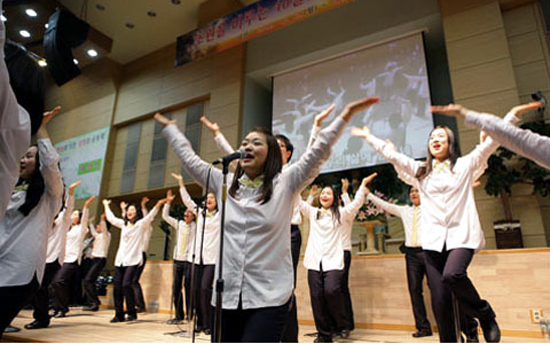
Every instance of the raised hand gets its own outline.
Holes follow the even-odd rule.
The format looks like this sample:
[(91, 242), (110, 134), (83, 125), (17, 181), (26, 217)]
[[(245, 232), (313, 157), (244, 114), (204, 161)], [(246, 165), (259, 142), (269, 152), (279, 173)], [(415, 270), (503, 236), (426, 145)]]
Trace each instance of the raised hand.
[(162, 198), (164, 199), (160, 199), (155, 205), (155, 209), (156, 207), (157, 209), (164, 204), (168, 202), (168, 199), (166, 198)]
[(449, 116), (458, 117), (465, 117), (469, 110), (466, 108), (458, 104), (454, 104), (450, 104), (445, 106), (430, 106), (430, 111), (433, 113), (437, 113)]
[(161, 125), (166, 126), (173, 124), (176, 124), (176, 120), (171, 120), (161, 114), (162, 113), (157, 112), (154, 116), (154, 119), (161, 124)]
[(166, 203), (171, 203), (175, 198), (175, 196), (170, 188), (167, 192), (166, 199), (169, 201)]
[[(125, 212), (128, 205), (126, 202), (122, 201), (121, 201), (119, 205), (123, 213), (124, 212)], [(110, 199), (109, 202), (110, 204)]]
[(310, 190), (310, 196), (315, 197), (317, 197), (318, 196), (320, 192), (319, 187), (319, 186), (315, 184), (313, 185), (312, 186)]
[(342, 194), (343, 194), (347, 193), (349, 186), (349, 182), (347, 178), (342, 178), (344, 179), (341, 179), (342, 186), (341, 190)]
[(361, 128), (357, 127), (353, 127), (351, 130), (351, 135), (365, 139), (366, 139), (372, 135), (370, 129), (367, 127), (365, 126)]
[(518, 105), (512, 108), (510, 111), (512, 113), (516, 116), (519, 117), (523, 114), (530, 111), (535, 110), (543, 106), (541, 102), (537, 101), (536, 102), (532, 102), (525, 104)]
[(59, 105), (52, 110), (45, 112), (44, 113), (42, 122), (35, 136), (39, 139), (45, 139), (49, 138), (48, 133), (46, 129), (46, 125), (56, 114), (60, 112), (61, 108)]
[(81, 184), (80, 180), (73, 183), (69, 186), (69, 195), (74, 195), (74, 192), (75, 188)]
[(183, 178), (180, 174), (172, 173), (171, 172), (171, 176), (177, 180), (180, 187), (180, 188), (184, 186), (183, 179)]
[(149, 202), (149, 198), (145, 196), (141, 199), (141, 207), (145, 207), (145, 205)]
[(333, 104), (331, 106), (323, 111), (319, 114), (315, 116), (314, 121), (315, 128), (316, 127), (320, 127), (322, 123), (330, 114), (335, 108), (336, 106), (337, 105)]
[(85, 202), (84, 207), (87, 208), (95, 198), (95, 196), (92, 196), (88, 198)]
[(111, 201), (112, 200), (107, 199), (103, 199), (102, 202), (104, 206), (106, 206), (110, 205)]
[(100, 221), (105, 221), (106, 219), (106, 214), (104, 213), (102, 213), (100, 217)]
[(214, 136), (217, 136), (220, 132), (220, 128), (218, 124), (210, 122), (205, 116), (202, 116), (200, 119), (201, 122), (212, 132)]
[(351, 119), (356, 113), (361, 111), (379, 102), (379, 97), (367, 97), (347, 104), (343, 111), (340, 113), (340, 117), (345, 121), (349, 123)]
[(377, 175), (377, 173), (373, 173), (367, 177), (363, 179), (361, 185), (366, 188), (366, 193), (368, 194), (370, 191), (368, 187), (368, 186)]

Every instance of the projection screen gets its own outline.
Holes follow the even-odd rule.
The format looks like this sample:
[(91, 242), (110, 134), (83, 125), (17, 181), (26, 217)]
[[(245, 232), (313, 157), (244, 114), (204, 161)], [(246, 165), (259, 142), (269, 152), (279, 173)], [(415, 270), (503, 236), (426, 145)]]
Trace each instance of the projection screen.
[(323, 123), (323, 127), (332, 121), (348, 102), (368, 96), (380, 96), (380, 103), (361, 113), (357, 114), (333, 149), (330, 159), (322, 166), (322, 173), (372, 166), (386, 162), (362, 140), (351, 136), (350, 131), (351, 126), (368, 126), (377, 137), (391, 140), (399, 151), (413, 158), (426, 157), (426, 152), (428, 135), (433, 126), (433, 117), (429, 111), (430, 96), (422, 34), (416, 33), (409, 36), (375, 45), (282, 74), (274, 76), (273, 85), (273, 133), (287, 135), (295, 147), (293, 161), (297, 161), (305, 151), (309, 138), (315, 115), (332, 104), (336, 104), (336, 108), (328, 119)]

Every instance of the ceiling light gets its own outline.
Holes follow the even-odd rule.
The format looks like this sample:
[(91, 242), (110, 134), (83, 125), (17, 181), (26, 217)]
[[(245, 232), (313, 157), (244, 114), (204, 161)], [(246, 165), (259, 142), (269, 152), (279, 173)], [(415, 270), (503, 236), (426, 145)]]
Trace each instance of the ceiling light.
[(75, 58), (74, 57), (73, 62), (76, 66), (77, 65), (79, 64), (79, 61)]
[(152, 11), (148, 11), (147, 14), (148, 16), (152, 17), (156, 17), (156, 12)]
[(129, 23), (129, 22), (125, 24), (126, 27), (130, 29), (133, 29), (134, 28), (134, 24), (133, 23)]
[(2, 13), (1, 18), (2, 22), (6, 22), (7, 20), (7, 19)]
[(181, 1), (179, 0), (171, 0), (172, 4), (176, 4), (177, 5), (181, 4)]
[(97, 51), (93, 49), (89, 49), (88, 51), (87, 49), (87, 54), (91, 57), (96, 57), (98, 56), (98, 52)]
[(31, 17), (36, 17), (38, 15), (36, 11), (32, 9), (28, 9), (25, 11), (28, 16)]
[(42, 59), (38, 60), (38, 65), (41, 67), (46, 67), (47, 65), (47, 63), (45, 59)]
[(47, 29), (49, 26), (49, 24), (47, 23), (45, 23), (44, 27)]
[(19, 32), (22, 37), (29, 38), (31, 35), (28, 31), (24, 30), (22, 30)]
[(101, 4), (96, 4), (96, 6), (95, 6), (97, 10), (103, 11), (105, 10), (105, 6)]

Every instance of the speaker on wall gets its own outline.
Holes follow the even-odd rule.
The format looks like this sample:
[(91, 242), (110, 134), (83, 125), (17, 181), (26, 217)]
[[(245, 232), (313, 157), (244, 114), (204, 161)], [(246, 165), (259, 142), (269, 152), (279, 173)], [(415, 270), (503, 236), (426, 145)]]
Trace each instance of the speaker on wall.
[(44, 52), (50, 73), (56, 84), (60, 86), (71, 80), (81, 74), (80, 70), (73, 60), (72, 49), (82, 44), (86, 39), (89, 29), (89, 24), (81, 20), (66, 10), (58, 9), (49, 19), (43, 42), (44, 46)]

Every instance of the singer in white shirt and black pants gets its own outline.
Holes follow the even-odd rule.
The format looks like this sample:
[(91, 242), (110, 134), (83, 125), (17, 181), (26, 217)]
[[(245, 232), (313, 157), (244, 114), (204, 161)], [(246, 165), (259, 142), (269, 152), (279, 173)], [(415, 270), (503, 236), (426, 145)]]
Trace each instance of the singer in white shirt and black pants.
[(46, 113), (37, 134), (38, 147), (34, 146), (29, 147), (26, 153), (20, 161), (20, 179), (9, 200), (6, 212), (0, 223), (0, 280), (0, 304), (2, 308), (0, 315), (0, 338), (5, 329), (39, 287), (43, 280), (47, 247), (47, 237), (53, 225), (55, 215), (59, 212), (62, 202), (63, 186), (61, 173), (58, 166), (59, 157), (49, 138), (45, 127), (47, 122), (52, 118), (56, 111)]
[(404, 246), (408, 287), (417, 332), (413, 333), (412, 337), (423, 337), (432, 335), (431, 326), (427, 316), (423, 293), (423, 281), (426, 274), (426, 267), (422, 245), (422, 238), (421, 221), (422, 211), (420, 205), (420, 196), (417, 188), (413, 186), (410, 190), (409, 196), (413, 206), (403, 205), (397, 205), (386, 201), (378, 197), (369, 191), (368, 192), (367, 200), (371, 201), (374, 205), (388, 213), (401, 218), (404, 227), (405, 241)]
[[(116, 227), (121, 228), (120, 241), (115, 260), (114, 296), (115, 310), (115, 317), (110, 321), (113, 323), (136, 320), (137, 318), (133, 286), (138, 270), (143, 258), (142, 253), (142, 243), (143, 233), (154, 219), (160, 207), (167, 200), (159, 200), (155, 206), (145, 217), (141, 218), (135, 205), (128, 206), (124, 219), (117, 218), (112, 212), (109, 206), (110, 200), (103, 199), (103, 203), (107, 221)], [(126, 307), (127, 319), (124, 318), (124, 298), (126, 301)]]
[(189, 248), (193, 241), (196, 230), (195, 214), (193, 209), (187, 208), (184, 214), (184, 220), (178, 220), (170, 215), (170, 209), (171, 203), (175, 197), (169, 189), (167, 196), (168, 203), (164, 205), (162, 213), (163, 219), (172, 227), (176, 229), (176, 244), (174, 248), (173, 258), (174, 262), (173, 277), (173, 289), (172, 293), (173, 301), (176, 312), (176, 318), (169, 320), (169, 323), (176, 324), (182, 322), (185, 316), (185, 312), (183, 306), (182, 283), (185, 277), (184, 287), (185, 301), (188, 317), (190, 318), (190, 311), (189, 307), (191, 302), (190, 295), (190, 278), (190, 263), (191, 253)]
[(451, 295), (451, 291), (460, 303), (461, 309), (467, 316), (478, 318), (487, 342), (498, 342), (500, 338), (500, 331), (495, 319), (496, 315), (488, 302), (482, 299), (466, 273), (475, 252), (483, 248), (485, 244), (484, 236), (476, 209), (473, 188), (477, 170), (486, 163), (488, 158), (499, 145), (489, 138), (464, 157), (460, 157), (460, 151), (453, 132), (447, 127), (438, 126), (432, 130), (428, 143), (428, 157), (426, 162), (416, 161), (390, 148), (388, 143), (375, 137), (366, 129), (353, 128), (352, 134), (365, 138), (367, 143), (394, 165), (399, 174), (403, 173), (416, 177), (413, 184), (419, 191), (422, 201), (422, 246), (425, 252), (426, 265), (433, 305), (441, 342), (452, 342), (457, 340), (456, 336)]
[(54, 292), (54, 318), (64, 317), (69, 310), (70, 293), (70, 289), (73, 284), (71, 282), (74, 278), (79, 268), (82, 257), (83, 242), (88, 231), (88, 223), (89, 205), (94, 198), (94, 195), (86, 201), (82, 211), (74, 210), (71, 215), (72, 224), (66, 236), (65, 256), (62, 267), (56, 274), (52, 283), (52, 288)]
[[(348, 105), (337, 119), (322, 132), (309, 151), (296, 163), (281, 173), (281, 151), (274, 136), (266, 130), (256, 129), (247, 134), (241, 145), (246, 152), (246, 157), (240, 160), (235, 173), (228, 176), (230, 187), (227, 198), (224, 243), (224, 255), (217, 259), (223, 259), (223, 278), (225, 283), (223, 295), (221, 341), (241, 342), (280, 341), (289, 308), (294, 286), (289, 227), (294, 200), (299, 192), (318, 174), (320, 166), (330, 155), (331, 148), (343, 131), (353, 114), (377, 102), (379, 98), (369, 98)], [(210, 164), (201, 160), (193, 150), (190, 143), (177, 128), (174, 122), (159, 114), (154, 117), (165, 126), (163, 134), (182, 163), (183, 167), (199, 184), (203, 183)], [(213, 168), (210, 185), (221, 201), (221, 171)]]
[[(196, 293), (198, 297), (196, 304), (198, 317), (197, 326), (197, 331), (203, 331), (208, 335), (211, 331), (212, 308), (211, 307), (215, 266), (219, 248), (219, 244), (221, 219), (221, 214), (218, 210), (217, 200), (213, 192), (208, 192), (206, 200), (206, 222), (204, 219), (203, 208), (198, 206), (192, 199), (184, 186), (183, 179), (180, 175), (172, 174), (178, 181), (180, 188), (180, 193), (183, 203), (190, 209), (197, 212), (196, 215), (198, 219), (197, 224), (197, 237), (195, 243), (195, 257), (196, 271), (195, 280), (200, 292)], [(203, 224), (204, 226), (204, 237), (203, 234)]]
[(108, 229), (105, 219), (106, 215), (102, 213), (100, 221), (95, 228), (92, 225), (89, 230), (94, 238), (91, 255), (91, 261), (90, 266), (84, 278), (84, 287), (87, 297), (92, 303), (82, 309), (86, 311), (95, 311), (99, 310), (100, 301), (96, 293), (95, 283), (106, 263), (111, 239), (111, 234)]
[[(365, 177), (354, 201), (343, 207), (339, 206), (338, 197), (331, 186), (324, 187), (319, 195), (320, 207), (316, 208), (303, 201), (300, 202), (300, 210), (303, 216), (308, 217), (310, 224), (310, 232), (304, 258), (304, 265), (308, 271), (308, 281), (312, 308), (318, 335), (316, 342), (332, 342), (332, 334), (333, 330), (344, 338), (349, 336), (351, 320), (347, 311), (343, 289), (344, 279), (344, 251), (341, 232), (341, 223), (355, 217), (356, 213), (364, 203), (365, 186), (369, 179)], [(330, 328), (333, 323), (336, 329)]]

